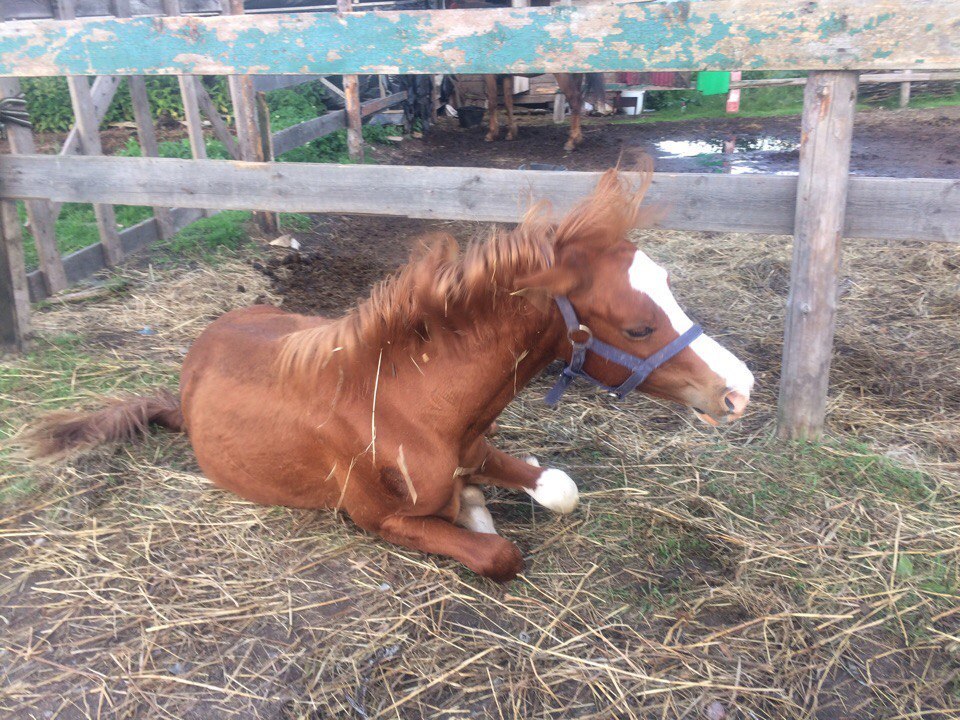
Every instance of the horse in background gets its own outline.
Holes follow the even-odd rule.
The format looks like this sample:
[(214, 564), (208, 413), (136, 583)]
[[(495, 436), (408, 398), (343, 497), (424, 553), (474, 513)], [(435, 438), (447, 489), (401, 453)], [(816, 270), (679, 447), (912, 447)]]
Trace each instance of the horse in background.
[(404, 267), (374, 288), (370, 297), (340, 319), (292, 314), (275, 307), (255, 306), (231, 311), (207, 326), (190, 349), (182, 366), (179, 397), (167, 391), (118, 401), (92, 414), (52, 414), (20, 439), (33, 457), (55, 459), (102, 443), (131, 439), (152, 423), (187, 433), (203, 473), (214, 483), (256, 503), (344, 510), (358, 526), (400, 546), (452, 557), (479, 574), (504, 582), (516, 576), (525, 565), (518, 546), (498, 534), (480, 488), (488, 484), (524, 492), (542, 505), (561, 514), (574, 511), (578, 501), (577, 485), (565, 472), (513, 457), (491, 445), (485, 434), (505, 406), (555, 358), (568, 364), (547, 400), (556, 403), (573, 378), (586, 378), (621, 395), (633, 389), (692, 407), (703, 419), (714, 423), (739, 418), (747, 406), (754, 378), (744, 364), (694, 325), (673, 298), (666, 271), (628, 240), (628, 232), (651, 217), (639, 204), (650, 181), (610, 170), (603, 175), (593, 193), (558, 222), (544, 203), (533, 206), (515, 229), (496, 229), (486, 241), (473, 242), (462, 253), (454, 237), (441, 233), (424, 239), (422, 250)]
[[(555, 73), (554, 77), (570, 108), (570, 130), (564, 148), (567, 152), (573, 151), (582, 141), (581, 120), (585, 98), (591, 98), (595, 107), (602, 107), (605, 102), (605, 90), (603, 73)], [(501, 85), (507, 119), (507, 141), (516, 139), (518, 131), (513, 112), (513, 76), (488, 74), (484, 76), (488, 115), (488, 132), (484, 140), (490, 142), (496, 140), (499, 135), (498, 107), (499, 87)]]

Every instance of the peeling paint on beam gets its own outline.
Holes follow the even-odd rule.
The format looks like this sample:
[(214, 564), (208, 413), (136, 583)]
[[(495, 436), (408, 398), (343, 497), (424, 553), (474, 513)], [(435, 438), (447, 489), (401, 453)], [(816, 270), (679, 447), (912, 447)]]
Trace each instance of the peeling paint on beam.
[(742, 0), (700, 0), (693, 2), (594, 5), (575, 7), (353, 13), (342, 16), (325, 13), (307, 14), (111, 19), (18, 22), (0, 24), (0, 75), (31, 76), (80, 75), (265, 74), (393, 74), (649, 70), (754, 69), (931, 69), (960, 67), (960, 0), (822, 0), (816, 3), (778, 0), (757, 0), (746, 7)]

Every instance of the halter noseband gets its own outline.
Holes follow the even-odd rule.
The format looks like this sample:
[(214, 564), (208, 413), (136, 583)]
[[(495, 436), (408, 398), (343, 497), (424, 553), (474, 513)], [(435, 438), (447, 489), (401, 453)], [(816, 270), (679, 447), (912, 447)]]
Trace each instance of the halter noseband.
[[(645, 381), (651, 373), (693, 342), (703, 331), (699, 325), (694, 325), (667, 345), (646, 359), (638, 358), (595, 338), (588, 327), (580, 323), (572, 304), (567, 297), (559, 296), (554, 298), (567, 327), (567, 336), (572, 346), (571, 360), (563, 369), (557, 381), (545, 398), (546, 405), (554, 406), (576, 377), (581, 377), (600, 387), (620, 399)], [(608, 386), (585, 372), (583, 368), (588, 350), (631, 371), (631, 376), (618, 387)], [(575, 339), (578, 334), (587, 336), (582, 342)]]

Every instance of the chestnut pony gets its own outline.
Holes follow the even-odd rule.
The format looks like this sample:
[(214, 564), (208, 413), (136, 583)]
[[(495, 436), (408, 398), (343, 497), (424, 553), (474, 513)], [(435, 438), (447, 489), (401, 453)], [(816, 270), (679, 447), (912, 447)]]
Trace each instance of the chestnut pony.
[[(645, 219), (640, 203), (649, 175), (638, 186), (613, 169), (603, 174), (593, 194), (556, 223), (543, 203), (533, 207), (515, 230), (500, 229), (461, 252), (452, 236), (440, 234), (424, 239), (424, 249), (406, 266), (374, 288), (369, 298), (339, 320), (292, 314), (273, 307), (255, 306), (229, 312), (204, 329), (184, 360), (179, 398), (167, 393), (118, 401), (98, 413), (52, 415), (23, 439), (34, 457), (56, 457), (103, 442), (131, 438), (152, 423), (187, 432), (203, 472), (215, 483), (257, 503), (344, 510), (361, 527), (401, 546), (452, 557), (479, 574), (504, 582), (524, 567), (518, 547), (497, 534), (478, 485), (489, 484), (525, 492), (548, 509), (569, 514), (578, 503), (577, 487), (566, 473), (512, 457), (492, 446), (484, 435), (500, 412), (526, 384), (556, 358), (582, 361), (578, 372), (610, 387), (636, 376), (621, 363), (640, 362), (674, 345), (673, 356), (648, 373), (638, 387), (642, 392), (697, 408), (702, 417), (714, 422), (739, 418), (747, 404), (754, 379), (743, 363), (695, 327), (673, 299), (666, 272), (626, 239), (629, 230)], [(609, 360), (609, 348), (632, 360)]]

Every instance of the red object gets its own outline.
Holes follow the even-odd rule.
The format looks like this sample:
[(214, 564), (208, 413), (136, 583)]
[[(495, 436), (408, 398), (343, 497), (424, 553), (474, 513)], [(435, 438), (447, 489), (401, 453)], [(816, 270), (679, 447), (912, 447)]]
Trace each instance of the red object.
[(677, 74), (676, 72), (651, 72), (645, 74), (647, 75), (646, 84), (658, 87), (675, 87)]
[(643, 77), (644, 73), (638, 72), (619, 72), (617, 75), (618, 82), (628, 85), (639, 85), (643, 83)]
[(740, 103), (740, 95), (741, 93), (739, 88), (730, 89), (726, 105), (726, 113), (735, 113), (739, 111)]

